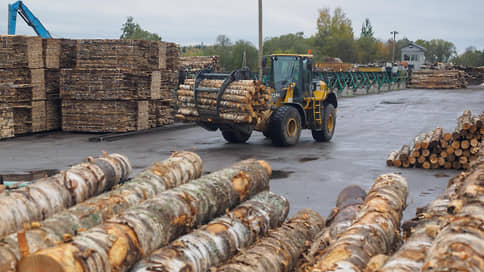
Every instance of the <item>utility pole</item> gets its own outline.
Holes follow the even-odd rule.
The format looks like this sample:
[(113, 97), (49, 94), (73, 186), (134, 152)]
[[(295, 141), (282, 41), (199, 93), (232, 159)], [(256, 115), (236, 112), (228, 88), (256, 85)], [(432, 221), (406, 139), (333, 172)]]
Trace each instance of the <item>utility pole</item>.
[(393, 44), (392, 42), (393, 46), (391, 47), (393, 47), (392, 52), (392, 67), (395, 62), (395, 49), (396, 39), (396, 35), (400, 33), (395, 30), (389, 33), (393, 35)]
[(258, 0), (258, 8), (259, 16), (258, 14), (259, 20), (259, 55), (258, 59), (259, 67), (259, 80), (263, 81), (262, 80), (263, 70), (262, 64), (263, 54), (263, 40), (262, 27), (263, 21), (262, 4), (262, 0)]

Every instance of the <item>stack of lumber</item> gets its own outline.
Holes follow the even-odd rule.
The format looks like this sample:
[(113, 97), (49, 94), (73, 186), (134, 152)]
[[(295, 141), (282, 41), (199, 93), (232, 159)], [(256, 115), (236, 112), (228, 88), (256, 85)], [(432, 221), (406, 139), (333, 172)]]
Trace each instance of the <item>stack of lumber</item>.
[(2, 139), (14, 137), (14, 124), (13, 113), (13, 109), (5, 104), (1, 103), (0, 104), (0, 139)]
[(133, 179), (110, 191), (80, 203), (41, 222), (41, 228), (36, 227), (26, 230), (20, 233), (26, 237), (26, 243), (22, 244), (15, 233), (8, 236), (0, 244), (0, 271), (14, 271), (18, 261), (24, 254), (55, 246), (56, 244), (69, 241), (74, 236), (83, 229), (88, 229), (102, 223), (110, 217), (136, 205), (165, 191), (187, 183), (195, 178), (199, 178), (202, 172), (202, 162), (199, 156), (191, 152), (175, 152), (169, 159), (156, 163), (137, 174)]
[(200, 71), (209, 68), (213, 68), (214, 73), (219, 71), (219, 65), (220, 57), (218, 56), (195, 56), (193, 57), (180, 57), (179, 67), (178, 70), (181, 71), (187, 70), (192, 73)]
[(482, 231), (484, 208), (483, 198), (484, 186), (484, 146), (481, 146), (477, 161), (473, 162), (469, 171), (461, 173), (449, 181), (447, 189), (443, 194), (423, 208), (417, 209), (417, 214), (415, 218), (403, 224), (407, 226), (406, 234), (407, 239), (401, 248), (393, 255), (389, 257), (377, 271), (383, 272), (392, 271), (484, 271), (484, 258), (482, 254), (482, 246), (484, 242)]
[(473, 116), (468, 109), (457, 119), (457, 125), (455, 129), (452, 133), (445, 133), (443, 129), (439, 127), (428, 133), (422, 133), (415, 138), (413, 146), (405, 145), (399, 150), (392, 151), (387, 159), (387, 165), (391, 166), (407, 168), (418, 167), (416, 168), (435, 169), (439, 168), (452, 169), (468, 169), (472, 160), (476, 159), (481, 145), (484, 138), (484, 112), (477, 116)]
[[(265, 86), (258, 81), (248, 80), (241, 80), (230, 83), (221, 97), (219, 105), (219, 114), (220, 120), (229, 122), (242, 123), (256, 123), (263, 118), (263, 113), (268, 107), (268, 103), (271, 97), (270, 92)], [(198, 109), (205, 110), (216, 111), (217, 105), (217, 93), (209, 92), (199, 91), (197, 96), (198, 108), (195, 106), (194, 95), (194, 86), (195, 80), (191, 79), (187, 79), (184, 84), (180, 85), (177, 93), (178, 99), (178, 111), (177, 118), (188, 121), (201, 120)], [(198, 87), (215, 88), (220, 88), (225, 80), (203, 80)], [(207, 119), (201, 121), (211, 121)]]
[(464, 71), (454, 70), (420, 70), (418, 71), (414, 71), (412, 74), (409, 86), (413, 88), (430, 89), (454, 89), (467, 88), (466, 74)]
[(91, 132), (120, 132), (142, 130), (174, 122), (173, 110), (175, 103), (174, 91), (178, 83), (177, 73), (174, 71), (177, 67), (178, 51), (175, 44), (162, 42), (134, 40), (77, 40), (76, 65), (74, 69), (62, 69), (60, 79), (62, 106), (62, 128), (66, 131)]

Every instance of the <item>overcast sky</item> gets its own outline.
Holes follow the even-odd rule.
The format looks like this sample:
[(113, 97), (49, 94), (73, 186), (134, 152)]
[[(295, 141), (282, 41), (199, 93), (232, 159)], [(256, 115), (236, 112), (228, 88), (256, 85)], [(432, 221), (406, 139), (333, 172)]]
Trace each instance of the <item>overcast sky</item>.
[[(202, 43), (213, 44), (218, 34), (226, 34), (232, 41), (243, 39), (257, 43), (257, 0), (205, 0), (201, 1), (189, 0), (62, 0), (25, 0), (24, 2), (42, 22), (54, 37), (73, 38), (119, 38), (121, 25), (125, 22), (127, 16), (131, 16), (146, 30), (157, 33), (166, 41), (176, 42), (185, 45)], [(377, 38), (384, 40), (388, 39), (392, 30), (400, 31), (399, 38), (406, 37), (411, 40), (440, 38), (454, 42), (459, 52), (463, 52), (468, 46), (474, 46), (481, 50), (484, 49), (484, 0), (409, 0), (405, 1), (385, 0), (264, 0), (264, 38), (303, 31), (307, 37), (315, 33), (319, 8), (327, 7), (332, 8), (341, 7), (352, 21), (355, 35), (359, 35), (363, 21), (366, 17), (370, 18)], [(7, 4), (14, 0), (1, 0), (0, 13), (0, 33), (7, 34)], [(36, 35), (18, 16), (17, 27), (17, 34)]]

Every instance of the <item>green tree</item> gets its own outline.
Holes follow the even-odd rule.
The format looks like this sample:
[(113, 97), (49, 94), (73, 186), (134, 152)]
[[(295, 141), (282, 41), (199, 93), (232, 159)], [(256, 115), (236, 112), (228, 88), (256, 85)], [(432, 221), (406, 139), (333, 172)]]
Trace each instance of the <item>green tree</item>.
[(354, 35), (351, 22), (342, 9), (338, 8), (335, 9), (332, 15), (329, 8), (319, 9), (319, 16), (317, 22), (317, 32), (313, 39), (314, 44), (316, 48), (318, 59), (322, 59), (326, 56), (333, 57), (338, 57), (347, 62), (352, 62), (356, 60), (356, 55), (354, 43)]
[(121, 29), (122, 30), (122, 34), (119, 39), (133, 39), (146, 40), (161, 41), (162, 39), (159, 35), (147, 31), (142, 29), (139, 24), (135, 23), (133, 17), (129, 16), (126, 21), (123, 25)]
[(468, 47), (465, 51), (465, 52), (460, 55), (455, 57), (452, 61), (453, 62), (458, 65), (468, 66), (473, 67), (484, 66), (484, 49), (482, 50), (478, 50), (474, 47)]
[(264, 41), (264, 54), (289, 53), (297, 54), (296, 53), (302, 54), (305, 53), (309, 50), (307, 49), (312, 49), (312, 46), (309, 40), (304, 38), (304, 32), (296, 32), (298, 33), (293, 33), (271, 38)]
[(257, 71), (258, 63), (258, 51), (254, 45), (250, 41), (238, 40), (232, 47), (231, 54), (231, 58), (229, 63), (228, 70), (231, 71), (238, 69), (244, 66), (244, 54), (245, 56), (246, 64), (253, 72)]
[(360, 37), (360, 38), (364, 37), (366, 38), (370, 38), (374, 39), (374, 33), (373, 28), (370, 22), (369, 18), (366, 18), (364, 23), (363, 23), (361, 32)]
[(415, 43), (426, 48), (425, 56), (428, 61), (433, 63), (438, 62), (448, 62), (452, 58), (456, 56), (456, 49), (455, 45), (451, 42), (440, 39), (434, 39), (430, 41), (421, 40), (417, 40)]

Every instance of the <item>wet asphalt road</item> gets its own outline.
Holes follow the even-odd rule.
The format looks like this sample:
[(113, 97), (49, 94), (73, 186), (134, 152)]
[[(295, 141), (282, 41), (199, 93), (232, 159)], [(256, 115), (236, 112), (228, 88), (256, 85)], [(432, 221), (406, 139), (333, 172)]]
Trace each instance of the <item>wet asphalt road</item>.
[(335, 136), (330, 143), (317, 143), (313, 141), (310, 131), (304, 131), (297, 146), (286, 148), (273, 147), (268, 139), (258, 132), (254, 133), (248, 143), (240, 145), (226, 143), (219, 132), (209, 132), (197, 127), (138, 135), (111, 142), (88, 142), (92, 134), (49, 133), (44, 135), (28, 136), (0, 142), (0, 174), (20, 173), (37, 169), (63, 169), (90, 155), (99, 155), (101, 150), (126, 154), (131, 161), (136, 172), (156, 161), (165, 159), (174, 150), (194, 150), (203, 158), (205, 171), (210, 172), (228, 166), (237, 161), (251, 157), (267, 160), (274, 169), (274, 177), (271, 183), (271, 190), (287, 197), (291, 204), (291, 214), (302, 208), (312, 208), (326, 216), (334, 205), (337, 195), (341, 189), (350, 184), (357, 184), (368, 190), (378, 175), (390, 172), (401, 172), (408, 180), (410, 193), (407, 201), (408, 206), (405, 212), (405, 219), (411, 218), (415, 213), (415, 208), (428, 203), (444, 190), (449, 178), (457, 174), (456, 170), (395, 169), (387, 167), (385, 161), (388, 154), (406, 143), (410, 144), (415, 136), (439, 126), (447, 130), (454, 129), (456, 118), (467, 108), (475, 114), (484, 110), (484, 88), (461, 90), (411, 90), (397, 91), (381, 94), (340, 99)]

